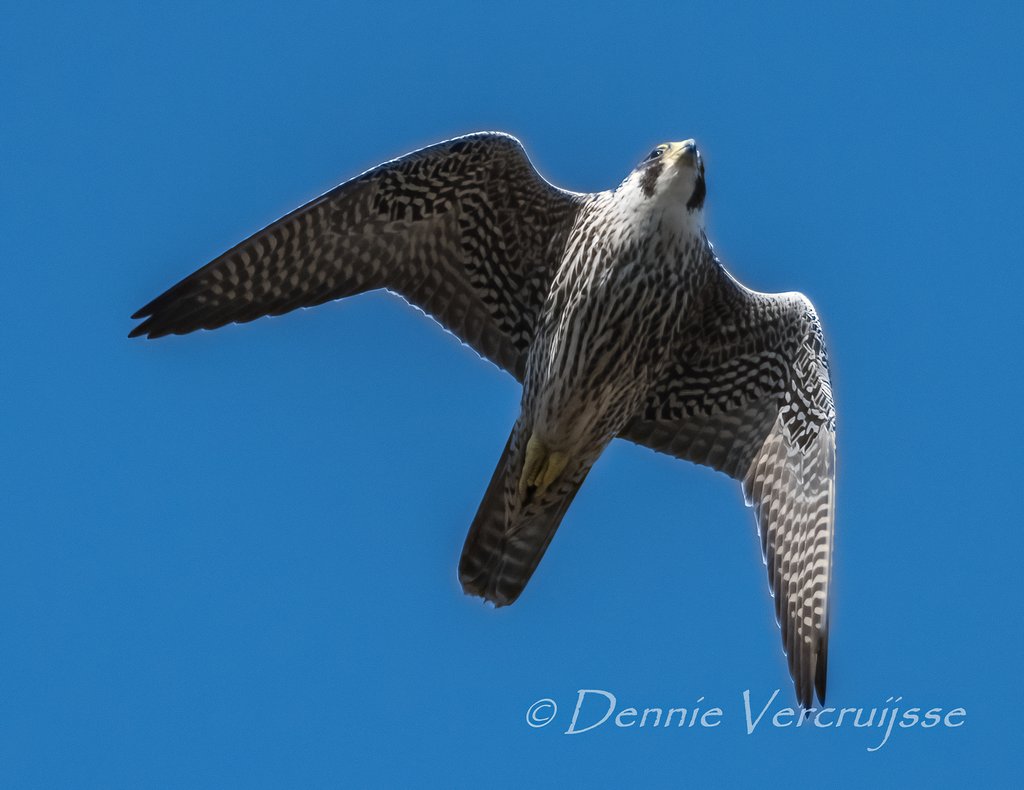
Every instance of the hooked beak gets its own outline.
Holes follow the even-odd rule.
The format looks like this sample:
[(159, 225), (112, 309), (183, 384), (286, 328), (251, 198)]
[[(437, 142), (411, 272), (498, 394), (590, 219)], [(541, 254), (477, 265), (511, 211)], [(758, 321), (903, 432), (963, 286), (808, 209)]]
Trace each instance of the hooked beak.
[(670, 143), (669, 155), (673, 161), (691, 166), (695, 166), (699, 160), (699, 152), (696, 143), (694, 139), (689, 139), (685, 141)]

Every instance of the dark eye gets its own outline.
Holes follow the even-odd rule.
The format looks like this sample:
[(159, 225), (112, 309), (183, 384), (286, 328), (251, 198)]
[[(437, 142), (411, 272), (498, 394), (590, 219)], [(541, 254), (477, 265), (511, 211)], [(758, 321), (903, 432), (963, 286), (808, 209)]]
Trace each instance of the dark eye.
[(665, 149), (662, 147), (657, 147), (650, 152), (647, 157), (643, 160), (644, 162), (651, 161), (658, 158), (663, 154)]

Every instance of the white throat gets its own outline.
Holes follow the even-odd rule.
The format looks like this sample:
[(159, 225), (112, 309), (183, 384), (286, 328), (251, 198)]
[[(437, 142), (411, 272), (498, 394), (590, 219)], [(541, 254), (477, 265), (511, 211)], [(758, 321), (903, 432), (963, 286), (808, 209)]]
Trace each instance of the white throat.
[(650, 197), (641, 186), (641, 174), (634, 172), (615, 190), (614, 197), (624, 213), (631, 214), (638, 227), (661, 227), (662, 232), (667, 231), (684, 236), (699, 236), (705, 231), (703, 207), (689, 209), (686, 205), (693, 192), (693, 185), (686, 183), (687, 179), (679, 178), (659, 178)]

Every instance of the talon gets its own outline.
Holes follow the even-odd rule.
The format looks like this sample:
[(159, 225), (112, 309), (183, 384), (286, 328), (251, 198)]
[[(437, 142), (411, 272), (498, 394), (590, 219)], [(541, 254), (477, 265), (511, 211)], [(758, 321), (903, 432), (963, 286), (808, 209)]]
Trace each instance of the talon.
[(543, 493), (559, 476), (565, 468), (568, 462), (568, 457), (565, 453), (549, 450), (532, 434), (527, 443), (525, 460), (522, 474), (519, 483), (519, 494), (527, 501), (531, 500), (535, 493)]

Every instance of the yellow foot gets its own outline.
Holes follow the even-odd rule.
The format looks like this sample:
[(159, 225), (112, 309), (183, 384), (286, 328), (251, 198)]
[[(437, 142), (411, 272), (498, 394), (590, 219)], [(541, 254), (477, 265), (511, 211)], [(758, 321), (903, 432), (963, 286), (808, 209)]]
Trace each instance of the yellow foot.
[(568, 457), (562, 452), (552, 451), (543, 445), (535, 436), (531, 434), (526, 447), (526, 457), (521, 477), (519, 483), (519, 495), (525, 499), (529, 499), (535, 494), (541, 494), (555, 481), (565, 468), (568, 462)]

